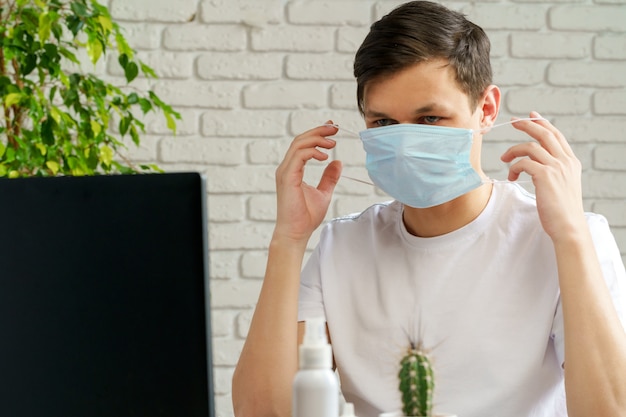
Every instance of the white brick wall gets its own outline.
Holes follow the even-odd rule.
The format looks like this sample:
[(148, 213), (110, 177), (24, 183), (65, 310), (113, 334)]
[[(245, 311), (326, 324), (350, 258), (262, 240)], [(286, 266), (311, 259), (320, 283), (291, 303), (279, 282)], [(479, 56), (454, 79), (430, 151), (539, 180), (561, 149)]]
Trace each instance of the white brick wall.
[[(218, 416), (231, 416), (230, 378), (247, 331), (264, 272), (267, 245), (272, 232), (274, 213), (274, 171), (293, 135), (331, 119), (354, 131), (363, 127), (355, 106), (351, 59), (371, 23), (402, 1), (386, 0), (109, 0), (110, 9), (141, 58), (153, 66), (162, 79), (150, 81), (163, 99), (177, 108), (184, 118), (177, 137), (171, 137), (161, 121), (150, 120), (142, 148), (131, 151), (134, 159), (156, 162), (167, 170), (199, 170), (208, 178), (215, 374)], [(626, 0), (460, 0), (443, 2), (463, 12), (486, 29), (491, 38), (495, 80), (504, 90), (501, 121), (536, 110), (551, 120), (568, 136), (584, 165), (585, 207), (608, 216), (622, 252), (626, 256)], [(338, 187), (329, 217), (356, 211), (385, 198), (369, 186), (343, 179)], [(483, 165), (493, 177), (504, 178), (505, 170), (498, 157), (510, 144), (524, 137), (511, 128), (487, 135)], [(333, 156), (344, 161), (346, 175), (366, 179), (360, 142), (342, 134)], [(110, 77), (121, 77), (112, 60), (106, 68)], [(307, 176), (319, 175), (321, 164), (314, 164)]]

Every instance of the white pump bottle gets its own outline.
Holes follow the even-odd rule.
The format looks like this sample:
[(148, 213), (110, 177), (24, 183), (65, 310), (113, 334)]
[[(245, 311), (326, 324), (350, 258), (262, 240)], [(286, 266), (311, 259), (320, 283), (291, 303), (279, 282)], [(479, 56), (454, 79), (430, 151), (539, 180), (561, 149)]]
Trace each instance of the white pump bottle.
[(327, 339), (325, 321), (320, 318), (305, 321), (305, 332), (303, 342), (299, 348), (299, 370), (296, 375), (293, 384), (293, 390), (292, 417), (339, 417), (339, 393), (337, 377), (332, 370), (332, 351)]

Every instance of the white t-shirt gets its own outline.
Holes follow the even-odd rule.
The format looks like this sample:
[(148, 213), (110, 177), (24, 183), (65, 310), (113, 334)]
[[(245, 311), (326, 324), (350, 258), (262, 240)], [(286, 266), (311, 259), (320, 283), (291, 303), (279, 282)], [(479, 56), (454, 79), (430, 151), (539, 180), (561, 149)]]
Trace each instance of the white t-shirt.
[[(557, 271), (553, 246), (539, 221), (534, 197), (515, 184), (496, 183), (486, 209), (473, 221), (459, 230), (438, 237), (420, 238), (408, 233), (402, 221), (402, 205), (397, 202), (375, 205), (359, 214), (336, 219), (325, 226), (318, 245), (302, 272), (299, 305), (299, 321), (314, 317), (326, 317), (343, 394), (347, 401), (354, 403), (358, 417), (374, 417), (381, 413), (401, 409), (398, 381), (399, 363), (411, 343), (420, 344), (431, 354), (435, 375), (435, 411), (453, 413), (461, 417), (551, 417), (566, 416), (563, 376), (564, 336)], [(626, 311), (626, 276), (618, 248), (604, 217), (588, 212), (587, 218), (608, 286), (623, 323)]]

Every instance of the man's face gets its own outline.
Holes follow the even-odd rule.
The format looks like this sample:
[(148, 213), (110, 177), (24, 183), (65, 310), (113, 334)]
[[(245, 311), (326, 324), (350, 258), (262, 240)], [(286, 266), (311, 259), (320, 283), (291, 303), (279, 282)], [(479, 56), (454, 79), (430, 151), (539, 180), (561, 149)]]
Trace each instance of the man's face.
[[(420, 63), (399, 72), (389, 77), (371, 82), (364, 87), (364, 115), (367, 128), (371, 128), (400, 123), (423, 124), (471, 129), (477, 130), (481, 128), (482, 111), (480, 105), (475, 109), (470, 109), (468, 96), (459, 87), (453, 71), (446, 60), (440, 59)], [(480, 173), (480, 148), (481, 142), (479, 134), (475, 134), (470, 159), (474, 168)]]

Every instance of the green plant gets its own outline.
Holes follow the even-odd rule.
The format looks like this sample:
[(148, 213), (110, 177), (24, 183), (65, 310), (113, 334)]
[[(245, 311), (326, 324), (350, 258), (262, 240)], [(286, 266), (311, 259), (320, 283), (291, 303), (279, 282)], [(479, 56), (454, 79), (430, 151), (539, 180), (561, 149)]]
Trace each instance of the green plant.
[[(101, 173), (123, 173), (158, 170), (156, 165), (135, 166), (122, 154), (126, 147), (125, 137), (129, 137), (138, 146), (140, 142), (140, 133), (144, 131), (144, 125), (137, 115), (157, 111), (164, 115), (168, 128), (175, 133), (176, 121), (181, 116), (152, 92), (143, 93), (129, 85), (141, 73), (148, 78), (156, 78), (154, 71), (136, 58), (117, 23), (113, 22), (107, 8), (94, 0), (0, 0), (0, 96), (2, 100), (2, 113), (0, 117), (0, 177), (68, 175), (89, 175)], [(124, 86), (116, 86), (81, 70), (80, 51), (94, 66), (111, 50), (118, 55), (117, 62), (123, 70), (126, 82)], [(113, 135), (110, 128), (114, 122), (118, 124), (119, 138)]]
[(406, 355), (401, 359), (401, 368), (399, 374), (400, 383), (399, 388), (401, 392), (403, 406), (402, 410), (405, 416), (432, 416), (434, 384), (434, 378), (432, 365), (428, 355), (422, 348), (421, 345), (416, 346), (412, 343)]

